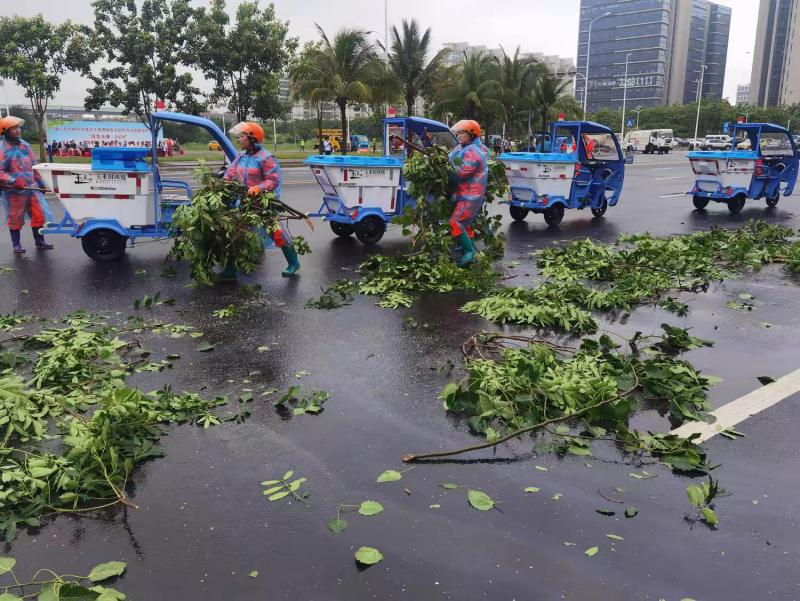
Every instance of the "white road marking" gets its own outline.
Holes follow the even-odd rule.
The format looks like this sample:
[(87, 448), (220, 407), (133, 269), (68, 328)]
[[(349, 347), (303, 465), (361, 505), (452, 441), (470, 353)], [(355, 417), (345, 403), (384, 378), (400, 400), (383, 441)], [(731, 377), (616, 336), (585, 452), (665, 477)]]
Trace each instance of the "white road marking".
[(722, 430), (732, 428), (741, 422), (773, 406), (800, 391), (800, 368), (772, 383), (761, 387), (717, 409), (710, 414), (716, 418), (715, 423), (709, 424), (702, 422), (688, 422), (670, 432), (681, 437), (687, 437), (696, 432), (701, 434), (694, 442), (704, 442), (717, 434)]
[(659, 196), (659, 198), (667, 198), (672, 197), (683, 196), (686, 194), (682, 192), (680, 193), (675, 193), (664, 195)]
[(683, 175), (685, 176), (676, 176), (660, 177), (654, 178), (657, 180), (669, 180), (680, 179), (684, 179), (688, 177), (688, 175)]

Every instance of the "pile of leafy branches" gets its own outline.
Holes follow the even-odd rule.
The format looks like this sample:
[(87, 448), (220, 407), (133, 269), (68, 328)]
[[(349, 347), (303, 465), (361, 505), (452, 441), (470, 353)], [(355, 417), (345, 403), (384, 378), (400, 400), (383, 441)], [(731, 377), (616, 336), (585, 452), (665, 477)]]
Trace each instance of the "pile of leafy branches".
[[(265, 192), (256, 197), (248, 197), (246, 188), (237, 181), (227, 181), (211, 176), (209, 170), (201, 173), (203, 184), (193, 195), (192, 202), (177, 209), (172, 222), (173, 245), (168, 258), (178, 260), (185, 259), (191, 263), (191, 277), (201, 285), (212, 285), (216, 278), (214, 270), (216, 266), (230, 266), (241, 272), (248, 273), (255, 269), (262, 255), (263, 248), (262, 235), (268, 235), (277, 230), (282, 214), (290, 218), (307, 219), (304, 215), (277, 199), (273, 193)], [(296, 246), (300, 255), (310, 251), (302, 237), (298, 237)]]
[(82, 313), (70, 316), (61, 323), (34, 333), (14, 336), (0, 340), (0, 464), (0, 526), (6, 541), (12, 541), (20, 525), (38, 526), (41, 516), (95, 509), (120, 503), (129, 504), (125, 491), (134, 465), (160, 455), (157, 444), (168, 424), (189, 422), (203, 424), (213, 408), (226, 402), (225, 397), (206, 400), (193, 393), (175, 394), (168, 388), (147, 394), (126, 384), (126, 377), (138, 371), (152, 371), (160, 365), (148, 362), (148, 353), (134, 340), (126, 340), (122, 331)]
[(616, 245), (601, 244), (588, 239), (575, 241), (562, 248), (544, 249), (538, 260), (539, 273), (549, 279), (534, 287), (501, 288), (482, 298), (466, 304), (462, 310), (480, 315), (497, 323), (514, 323), (586, 333), (596, 332), (597, 324), (590, 311), (630, 311), (634, 305), (651, 303), (680, 315), (688, 312), (688, 306), (668, 294), (672, 293), (705, 291), (712, 282), (736, 276), (744, 269), (757, 269), (767, 263), (786, 263), (800, 266), (800, 253), (794, 229), (753, 220), (737, 231), (718, 228), (692, 234), (660, 238), (645, 233), (619, 237)]
[(448, 180), (448, 155), (444, 149), (436, 147), (426, 152), (416, 152), (411, 155), (404, 169), (409, 193), (412, 197), (425, 200), (407, 207), (403, 214), (394, 218), (393, 223), (400, 225), (404, 235), (410, 236), (413, 253), (396, 256), (373, 255), (359, 266), (360, 279), (355, 281), (342, 280), (325, 290), (320, 297), (307, 303), (307, 307), (332, 309), (349, 303), (353, 294), (376, 295), (382, 297), (379, 306), (386, 308), (409, 307), (412, 303), (412, 294), (423, 292), (447, 292), (458, 290), (485, 292), (494, 286), (501, 275), (492, 263), (501, 258), (504, 250), (504, 236), (500, 231), (500, 215), (490, 216), (486, 207), (498, 195), (504, 194), (507, 184), (503, 165), (498, 161), (490, 160), (487, 190), (487, 200), (472, 226), (476, 242), (482, 243), (483, 249), (468, 269), (460, 268), (453, 259), (454, 242), (450, 232), (449, 220), (454, 208), (450, 195)]
[(572, 349), (540, 339), (483, 332), (463, 344), (465, 377), (459, 382), (450, 382), (440, 394), (446, 410), (468, 416), (470, 429), (487, 437), (487, 443), (458, 451), (407, 456), (406, 461), (449, 455), (492, 445), (528, 432), (549, 432), (549, 442), (536, 448), (580, 455), (591, 455), (591, 440), (612, 439), (627, 453), (650, 454), (678, 471), (709, 471), (705, 452), (691, 441), (671, 434), (642, 433), (629, 429), (629, 419), (636, 410), (646, 407), (668, 412), (675, 425), (687, 420), (704, 420), (711, 408), (706, 397), (707, 390), (719, 380), (701, 373), (679, 356), (683, 352), (713, 343), (690, 335), (687, 330), (662, 324), (663, 335), (645, 336), (638, 332), (623, 345), (617, 344), (606, 333), (597, 340), (585, 338), (578, 349)]

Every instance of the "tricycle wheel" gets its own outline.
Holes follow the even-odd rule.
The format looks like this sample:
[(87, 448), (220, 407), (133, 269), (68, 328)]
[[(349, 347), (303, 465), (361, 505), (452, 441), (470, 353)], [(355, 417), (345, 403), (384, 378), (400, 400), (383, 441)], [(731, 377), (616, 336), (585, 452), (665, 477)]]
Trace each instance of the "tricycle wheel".
[(557, 226), (562, 221), (564, 214), (564, 204), (555, 204), (550, 207), (544, 210), (543, 215), (546, 222), (549, 226)]
[(728, 202), (728, 207), (730, 214), (735, 215), (740, 213), (743, 208), (745, 204), (746, 197), (744, 194), (740, 193)]
[(775, 207), (778, 203), (780, 199), (780, 189), (777, 187), (774, 196), (766, 196), (766, 202), (767, 206), (771, 208)]
[(509, 210), (510, 216), (516, 221), (524, 221), (530, 211), (526, 208), (513, 205), (510, 205)]
[(347, 237), (352, 235), (355, 231), (353, 225), (339, 222), (335, 221), (330, 221), (330, 227), (334, 234), (341, 237)]
[(99, 262), (111, 262), (118, 261), (125, 253), (127, 238), (110, 229), (96, 229), (81, 238), (82, 247), (85, 253), (92, 259)]
[(591, 208), (592, 214), (596, 217), (602, 217), (606, 213), (608, 206), (608, 200), (604, 197), (601, 198), (601, 202), (600, 206), (595, 208)]
[(709, 202), (709, 199), (698, 196), (693, 196), (693, 202), (695, 209), (702, 210), (706, 208)]
[(384, 221), (376, 215), (369, 215), (355, 224), (355, 234), (359, 241), (365, 244), (375, 244), (381, 240), (385, 232), (386, 226)]

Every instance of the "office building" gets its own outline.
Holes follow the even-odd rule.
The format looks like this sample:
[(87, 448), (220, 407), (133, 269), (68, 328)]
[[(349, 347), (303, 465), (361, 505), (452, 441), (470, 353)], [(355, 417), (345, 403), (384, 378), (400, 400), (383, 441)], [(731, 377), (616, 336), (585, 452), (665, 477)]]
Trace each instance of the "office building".
[(792, 104), (800, 102), (800, 0), (761, 0), (756, 28), (756, 41), (753, 57), (750, 88), (750, 102), (765, 107), (783, 104)]
[[(601, 108), (621, 108), (627, 83), (627, 101), (630, 106), (653, 106), (696, 101), (703, 64), (707, 67), (703, 76), (703, 97), (722, 97), (731, 15), (731, 9), (706, 0), (581, 0), (576, 86), (576, 98), (583, 102), (587, 53), (590, 60), (587, 110), (591, 113)], [(588, 39), (591, 24), (591, 45)], [(626, 59), (628, 77), (625, 81)]]
[(736, 99), (736, 105), (747, 104), (750, 102), (750, 84), (737, 84)]

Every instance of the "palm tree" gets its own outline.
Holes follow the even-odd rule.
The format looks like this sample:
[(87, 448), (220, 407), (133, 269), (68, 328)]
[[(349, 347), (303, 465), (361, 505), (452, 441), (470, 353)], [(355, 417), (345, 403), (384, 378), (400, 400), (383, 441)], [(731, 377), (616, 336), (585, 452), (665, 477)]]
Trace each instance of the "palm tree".
[(514, 128), (521, 115), (526, 114), (531, 103), (530, 98), (537, 79), (540, 74), (541, 65), (533, 58), (519, 58), (520, 50), (519, 45), (513, 55), (509, 56), (501, 46), (503, 55), (499, 62), (499, 81), (503, 88), (502, 101), (504, 108), (506, 122), (510, 128)]
[(396, 27), (392, 27), (391, 37), (392, 37), (391, 47), (388, 53), (388, 62), (390, 70), (400, 82), (408, 116), (412, 116), (415, 102), (420, 93), (428, 84), (449, 51), (444, 49), (435, 54), (431, 60), (427, 61), (429, 51), (431, 31), (429, 27), (420, 37), (418, 25), (415, 19), (408, 21), (404, 19), (402, 23), (402, 36)]
[(553, 73), (548, 72), (541, 75), (537, 80), (533, 90), (532, 99), (532, 106), (539, 114), (542, 120), (542, 133), (547, 133), (547, 124), (552, 108), (559, 102), (563, 92), (568, 86), (570, 82)]
[(346, 112), (348, 104), (365, 102), (369, 100), (370, 75), (374, 72), (374, 63), (379, 60), (376, 53), (376, 48), (367, 38), (368, 32), (357, 28), (345, 28), (338, 31), (332, 42), (320, 26), (316, 26), (321, 37), (320, 44), (308, 47), (305, 60), (294, 72), (292, 76), (305, 83), (300, 85), (311, 101), (329, 99), (337, 105), (340, 111), (343, 138), (341, 146), (341, 153), (346, 155), (349, 136)]
[(503, 115), (504, 109), (502, 101), (503, 87), (497, 79), (497, 66), (490, 55), (480, 52), (464, 52), (464, 62), (453, 69), (451, 81), (442, 87), (438, 100), (435, 104), (435, 110), (439, 115), (451, 113), (459, 118), (474, 119), (485, 125), (493, 117)]
[(332, 100), (327, 90), (319, 87), (319, 83), (322, 79), (322, 72), (314, 60), (315, 53), (321, 51), (321, 42), (307, 42), (300, 53), (292, 61), (289, 68), (289, 72), (291, 83), (291, 93), (294, 98), (301, 98), (309, 101), (315, 109), (317, 124), (317, 139), (319, 146), (320, 154), (322, 154), (322, 125), (323, 103)]

